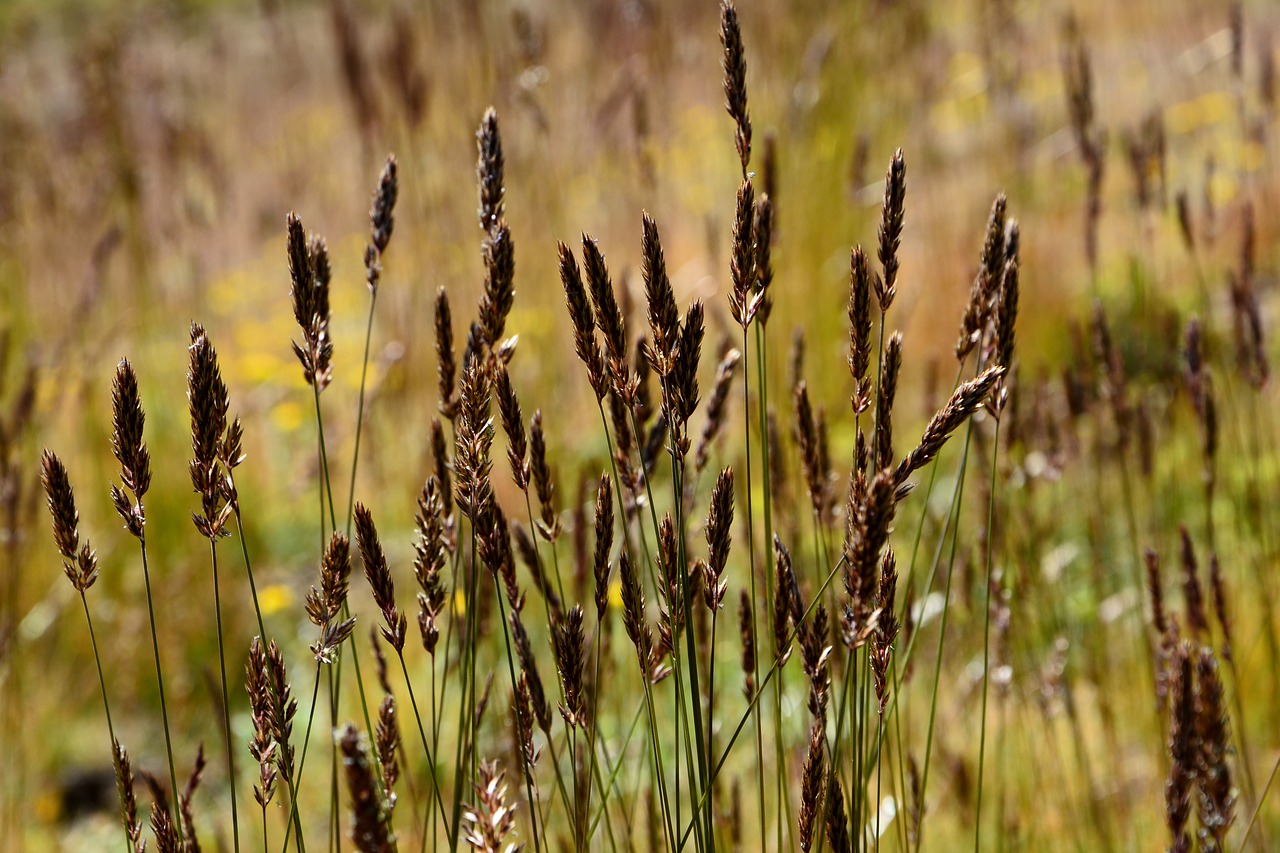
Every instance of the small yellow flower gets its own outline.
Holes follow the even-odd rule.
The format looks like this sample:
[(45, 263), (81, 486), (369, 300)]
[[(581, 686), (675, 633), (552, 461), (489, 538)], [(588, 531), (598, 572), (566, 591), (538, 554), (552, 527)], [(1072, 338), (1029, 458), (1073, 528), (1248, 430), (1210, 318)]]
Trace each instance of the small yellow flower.
[(290, 588), (281, 584), (271, 584), (262, 588), (259, 593), (259, 605), (264, 615), (269, 615), (280, 612), (292, 604), (294, 600), (294, 594)]

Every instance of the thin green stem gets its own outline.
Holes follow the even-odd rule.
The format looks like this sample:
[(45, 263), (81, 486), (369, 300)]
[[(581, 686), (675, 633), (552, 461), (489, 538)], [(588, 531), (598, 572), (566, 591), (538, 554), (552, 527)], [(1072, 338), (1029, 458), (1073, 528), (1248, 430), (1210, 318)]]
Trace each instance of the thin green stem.
[(237, 805), (237, 785), (231, 735), (229, 692), (226, 671), (225, 647), (220, 602), (219, 574), (217, 557), (216, 540), (210, 538), (210, 549), (214, 588), (215, 617), (217, 633), (222, 695), (222, 711), (231, 799), (231, 817), (233, 825), (233, 849), (238, 853), (239, 849), (239, 833)]
[(372, 288), (367, 319), (360, 384), (358, 397), (357, 418), (354, 440), (354, 447), (350, 475), (350, 481), (347, 514), (347, 535), (350, 536), (353, 513), (356, 478), (361, 441), (365, 400), (366, 382), (374, 314), (377, 298), (377, 290)]
[[(156, 625), (154, 603), (149, 574), (149, 565), (146, 541), (144, 536), (139, 536), (142, 563), (153, 651), (161, 709), (166, 751), (171, 781), (171, 789), (176, 797), (178, 791), (167, 708), (166, 695), (160, 658)], [(174, 808), (173, 815), (178, 834), (182, 835), (181, 810)]]
[[(112, 744), (113, 761), (117, 743), (105, 684), (105, 680), (98, 647), (91, 617), (87, 604), (87, 598), (83, 589), (79, 591), (91, 641), (91, 645), (94, 655), (108, 729)], [(122, 825), (126, 835), (126, 853), (132, 853), (132, 843), (127, 822), (122, 821)]]
[(301, 785), (318, 697), (318, 693), (320, 682), (321, 664), (317, 662), (313, 686), (311, 703), (296, 775), (292, 782), (287, 778), (285, 780), (290, 799), (290, 810), (286, 825), (286, 831), (281, 853), (287, 853), (291, 830), (296, 828), (296, 844), (298, 853), (305, 853), (305, 845), (298, 811), (297, 792)]
[[(440, 792), (436, 766), (435, 754), (430, 747), (426, 736), (412, 684), (402, 652), (397, 652), (400, 662), (416, 723), (424, 749), (429, 768), (434, 800), (438, 807), (441, 819), (445, 822), (446, 835), (449, 831), (449, 825), (444, 809), (443, 800)], [(427, 809), (429, 818), (431, 806), (429, 801)]]
[[(743, 326), (743, 356), (744, 362), (743, 403), (745, 436), (744, 441), (744, 451), (746, 472), (747, 516), (749, 563), (748, 569), (749, 587), (750, 631), (753, 646), (758, 635), (756, 605), (757, 599), (753, 499), (753, 489), (750, 440), (751, 422), (749, 401), (750, 383), (746, 381), (747, 329)], [(755, 725), (756, 755), (756, 776), (760, 833), (760, 842), (763, 846), (767, 833), (767, 818), (765, 808), (762, 722), (757, 709), (751, 715)], [(757, 656), (753, 656), (751, 676), (754, 684), (759, 682), (759, 668)], [(761, 354), (757, 332), (757, 369), (759, 370)], [(763, 467), (768, 470), (767, 456), (761, 460)], [(766, 550), (771, 544), (771, 539), (765, 542)]]
[(1000, 420), (996, 417), (992, 453), (992, 462), (989, 489), (987, 535), (986, 547), (984, 637), (983, 672), (976, 802), (974, 823), (975, 827), (974, 853), (980, 851), (981, 827), (981, 816), (983, 796), (983, 777), (985, 762), (985, 746), (987, 730), (987, 711), (989, 687), (991, 601), (992, 569), (993, 564), (996, 485), (998, 471)]

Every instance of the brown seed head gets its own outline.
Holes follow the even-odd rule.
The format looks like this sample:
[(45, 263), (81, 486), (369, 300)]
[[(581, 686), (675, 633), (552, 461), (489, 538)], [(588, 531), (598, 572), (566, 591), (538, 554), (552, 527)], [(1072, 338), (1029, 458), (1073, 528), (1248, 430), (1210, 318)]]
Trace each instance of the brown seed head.
[(610, 558), (613, 542), (614, 510), (613, 506), (612, 485), (607, 472), (601, 475), (597, 492), (595, 516), (595, 541), (594, 560), (595, 600), (598, 621), (603, 621), (608, 602), (609, 577), (611, 569)]
[(366, 575), (375, 601), (381, 611), (384, 621), (381, 633), (398, 653), (402, 653), (406, 636), (406, 617), (399, 611), (395, 601), (394, 584), (384, 551), (381, 545), (371, 512), (365, 505), (357, 501), (354, 511), (357, 540)]
[(876, 455), (876, 469), (888, 468), (893, 462), (892, 428), (892, 411), (895, 399), (902, 356), (902, 334), (896, 331), (888, 340), (882, 360), (875, 421)]
[(866, 257), (860, 245), (851, 251), (850, 272), (850, 295), (848, 305), (848, 316), (850, 327), (849, 350), (848, 360), (855, 387), (852, 403), (855, 414), (859, 415), (870, 407), (870, 386), (868, 375), (870, 361), (872, 320), (870, 307), (871, 279)]
[(476, 135), (478, 152), (477, 175), (479, 186), (479, 207), (478, 212), (480, 228), (487, 233), (492, 233), (503, 217), (504, 181), (504, 160), (496, 110), (490, 106), (486, 111)]
[(560, 708), (560, 713), (570, 727), (586, 726), (587, 720), (587, 701), (585, 687), (585, 668), (586, 664), (584, 614), (580, 606), (575, 605), (562, 619), (552, 626), (553, 634), (553, 646), (564, 692), (564, 701)]
[(738, 190), (732, 238), (731, 268), (732, 288), (729, 297), (732, 318), (745, 329), (753, 319), (758, 306), (756, 295), (757, 272), (755, 268), (755, 245), (753, 231), (754, 207), (754, 195), (751, 180), (746, 178)]
[(643, 263), (642, 270), (648, 307), (648, 316), (651, 333), (651, 360), (654, 368), (660, 377), (665, 378), (671, 372), (673, 355), (678, 343), (680, 321), (673, 288), (668, 277), (660, 238), (656, 224), (646, 212), (643, 216)]
[(560, 274), (573, 327), (576, 353), (587, 369), (588, 377), (598, 401), (602, 401), (608, 390), (608, 377), (604, 360), (595, 335), (595, 320), (577, 262), (568, 246), (561, 241), (558, 245)]
[(740, 25), (736, 8), (731, 0), (723, 0), (721, 7), (721, 42), (723, 46), (724, 86), (727, 111), (735, 122), (735, 145), (745, 178), (751, 154), (752, 129), (747, 107), (747, 97), (745, 80), (746, 64)]
[(354, 726), (348, 724), (337, 734), (347, 786), (352, 802), (351, 839), (359, 853), (389, 853), (395, 850), (394, 835), (390, 826), (390, 811), (382, 797), (365, 738)]
[(394, 227), (394, 218), (393, 213), (398, 194), (397, 163), (394, 154), (389, 154), (380, 175), (378, 185), (374, 193), (370, 214), (371, 228), (371, 243), (380, 255), (385, 252)]
[(878, 255), (883, 271), (883, 278), (876, 277), (875, 282), (881, 312), (887, 312), (896, 294), (896, 282), (899, 266), (898, 254), (904, 222), (905, 182), (905, 162), (902, 150), (898, 149), (893, 156), (887, 173), (881, 220), (878, 232), (879, 244)]
[(695, 452), (695, 470), (700, 473), (708, 464), (711, 447), (723, 428), (730, 388), (738, 366), (741, 361), (741, 352), (736, 349), (730, 349), (723, 357), (717, 369), (716, 379), (706, 406), (706, 421)]

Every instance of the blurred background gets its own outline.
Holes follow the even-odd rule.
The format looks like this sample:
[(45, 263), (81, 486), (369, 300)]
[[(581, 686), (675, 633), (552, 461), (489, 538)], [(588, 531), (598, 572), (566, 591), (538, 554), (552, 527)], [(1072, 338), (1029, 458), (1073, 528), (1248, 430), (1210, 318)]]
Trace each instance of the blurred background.
[[(160, 765), (147, 632), (135, 547), (110, 507), (110, 379), (122, 355), (138, 366), (156, 480), (147, 506), (154, 573), (182, 748), (216, 737), (218, 709), (206, 550), (191, 524), (185, 348), (190, 320), (206, 325), (248, 435), (239, 487), (267, 617), (284, 638), (310, 637), (300, 600), (315, 576), (315, 456), (311, 396), (294, 358), (284, 219), (290, 210), (328, 240), (333, 266), (334, 386), (325, 396), (331, 453), (350, 458), (367, 297), (362, 263), (370, 195), (386, 154), (399, 158), (400, 196), (374, 327), (369, 402), (357, 497), (375, 502), (395, 561), (406, 566), (414, 498), (431, 464), (427, 429), (436, 401), (431, 307), (438, 287), (448, 288), (459, 324), (482, 292), (473, 135), (486, 106), (497, 107), (506, 157), (507, 212), (516, 249), (517, 300), (508, 327), (521, 337), (512, 372), (527, 412), (542, 407), (566, 499), (605, 454), (589, 388), (573, 354), (554, 246), (591, 232), (638, 301), (641, 211), (659, 221), (678, 299), (707, 301), (709, 349), (736, 333), (726, 307), (730, 229), (739, 168), (723, 101), (717, 3), (650, 0), (316, 0), (5, 0), (0, 6), (0, 538), (0, 693), (3, 710), (0, 846), (8, 850), (90, 849), (111, 834), (114, 790), (83, 621), (52, 544), (38, 484), (39, 449), (54, 447), (71, 468), (83, 524), (104, 566), (91, 598), (120, 731), (145, 764)], [(873, 244), (888, 159), (901, 146), (907, 161), (906, 228), (895, 318), (908, 351), (899, 399), (913, 432), (939, 394), (928, 377), (944, 375), (977, 264), (987, 210), (1001, 189), (1021, 226), (1023, 279), (1018, 342), (1023, 376), (1054, 376), (1075, 357), (1093, 297), (1106, 298), (1118, 328), (1142, 321), (1151, 335), (1118, 336), (1135, 374), (1175, 375), (1180, 313), (1227, 298), (1222, 271), (1237, 262), (1242, 197), (1255, 207), (1258, 288), (1267, 316), (1276, 282), (1276, 52), (1280, 7), (1271, 2), (1000, 0), (845, 2), (741, 0), (751, 110), (760, 152), (768, 135), (777, 157), (774, 348), (785, 352), (793, 327), (805, 329), (811, 393), (835, 408), (847, 399), (845, 307), (850, 245)], [(1063, 59), (1082, 44), (1091, 58), (1096, 123), (1105, 155), (1096, 265), (1090, 266), (1084, 234), (1089, 175), (1072, 122)], [(1194, 262), (1178, 229), (1176, 197), (1183, 193), (1198, 240)], [(227, 614), (235, 637), (254, 633), (248, 603)], [(1088, 521), (1066, 517), (1048, 546), (1071, 540)], [(845, 448), (851, 427), (840, 420), (831, 439)], [(787, 359), (771, 359), (775, 380), (786, 382)], [(1198, 489), (1198, 468), (1184, 464), (1187, 490)], [(249, 737), (242, 706), (235, 734)]]

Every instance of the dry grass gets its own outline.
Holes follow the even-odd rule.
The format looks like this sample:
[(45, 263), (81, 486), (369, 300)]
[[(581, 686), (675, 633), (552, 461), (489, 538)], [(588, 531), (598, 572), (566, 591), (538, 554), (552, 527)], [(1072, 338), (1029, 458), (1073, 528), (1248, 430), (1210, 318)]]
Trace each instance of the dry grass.
[[(1149, 3), (1036, 10), (1005, 3), (808, 8), (586, 5), (382, 9), (339, 0), (290, 8), (104, 9), (95, 28), (19, 3), (0, 17), (0, 123), (9, 171), (0, 180), (0, 288), (11, 307), (0, 369), (0, 508), (11, 578), (0, 586), (0, 674), (4, 679), (0, 845), (17, 850), (140, 845), (144, 799), (156, 848), (329, 848), (619, 849), (638, 838), (667, 849), (1120, 849), (1155, 838), (1173, 850), (1264, 849), (1280, 830), (1267, 776), (1277, 759), (1280, 646), (1273, 611), (1277, 472), (1268, 365), (1276, 231), (1274, 9)], [(53, 545), (32, 512), (38, 471), (53, 522)], [(402, 605), (413, 565), (418, 635)], [(1158, 555), (1178, 552), (1182, 570), (1172, 584)], [(368, 581), (349, 585), (354, 540)], [(226, 683), (247, 662), (247, 696)], [(738, 630), (718, 625), (728, 597)], [(228, 760), (206, 769), (201, 744)]]

